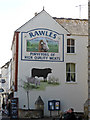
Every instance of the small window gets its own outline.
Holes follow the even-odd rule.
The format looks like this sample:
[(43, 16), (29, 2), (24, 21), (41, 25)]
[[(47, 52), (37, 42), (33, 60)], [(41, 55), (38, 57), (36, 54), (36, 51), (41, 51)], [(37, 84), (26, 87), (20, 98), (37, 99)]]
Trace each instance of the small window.
[(67, 53), (75, 53), (75, 40), (73, 39), (67, 39)]
[(75, 70), (75, 64), (73, 63), (66, 63), (66, 82), (75, 82), (76, 81), (75, 78), (76, 80), (76, 76), (75, 73), (76, 75)]

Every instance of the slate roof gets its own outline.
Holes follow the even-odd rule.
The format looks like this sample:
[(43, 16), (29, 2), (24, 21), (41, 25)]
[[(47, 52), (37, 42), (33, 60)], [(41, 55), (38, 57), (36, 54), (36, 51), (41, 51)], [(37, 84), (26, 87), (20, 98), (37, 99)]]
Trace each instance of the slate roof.
[(81, 36), (85, 35), (83, 36), (88, 35), (88, 20), (86, 19), (79, 19), (65, 18), (59, 18), (53, 17), (54, 21), (55, 19), (56, 21), (57, 22), (71, 34), (76, 35), (83, 35)]

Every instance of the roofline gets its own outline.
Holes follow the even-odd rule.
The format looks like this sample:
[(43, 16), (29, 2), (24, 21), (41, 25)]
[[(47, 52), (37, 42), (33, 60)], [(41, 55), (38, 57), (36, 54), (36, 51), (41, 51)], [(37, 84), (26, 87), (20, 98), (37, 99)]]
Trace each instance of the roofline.
[(75, 34), (71, 34), (70, 32), (70, 37), (71, 35), (74, 36), (87, 36), (88, 38), (88, 34), (86, 35)]
[(59, 19), (72, 20), (79, 20), (84, 21), (88, 21), (88, 19), (84, 19), (74, 18), (66, 18), (60, 17), (62, 18), (53, 17), (53, 19)]

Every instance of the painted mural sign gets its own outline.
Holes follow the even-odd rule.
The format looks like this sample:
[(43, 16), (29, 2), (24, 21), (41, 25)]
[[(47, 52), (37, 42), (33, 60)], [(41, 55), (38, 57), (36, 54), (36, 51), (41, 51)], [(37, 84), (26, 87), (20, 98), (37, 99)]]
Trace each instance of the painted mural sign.
[(33, 89), (40, 90), (45, 90), (46, 88), (47, 87), (52, 86), (52, 87), (60, 85), (60, 82), (58, 77), (52, 75), (53, 71), (53, 69), (49, 67), (47, 68), (34, 68), (30, 69), (31, 75), (32, 76), (26, 76), (26, 80), (28, 81), (22, 81), (23, 83), (23, 88), (27, 90), (31, 89), (29, 90)]
[(36, 29), (26, 32), (22, 32), (21, 35), (21, 59), (23, 60), (38, 61), (46, 61), (59, 62), (63, 62), (64, 60), (64, 38), (63, 34), (60, 34), (54, 31), (48, 29), (38, 28), (40, 29)]

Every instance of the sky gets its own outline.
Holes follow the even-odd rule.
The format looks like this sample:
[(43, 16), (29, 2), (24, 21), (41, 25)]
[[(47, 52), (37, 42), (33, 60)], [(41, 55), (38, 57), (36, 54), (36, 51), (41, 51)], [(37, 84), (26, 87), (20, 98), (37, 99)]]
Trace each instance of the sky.
[(0, 67), (1, 67), (11, 59), (12, 55), (11, 48), (14, 32), (17, 29), (33, 17), (34, 17), (35, 12), (39, 13), (40, 12), (43, 10), (43, 6), (46, 12), (47, 12), (53, 17), (62, 18), (60, 17), (67, 18), (73, 18), (88, 19), (88, 0), (0, 0), (0, 39)]

